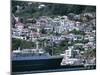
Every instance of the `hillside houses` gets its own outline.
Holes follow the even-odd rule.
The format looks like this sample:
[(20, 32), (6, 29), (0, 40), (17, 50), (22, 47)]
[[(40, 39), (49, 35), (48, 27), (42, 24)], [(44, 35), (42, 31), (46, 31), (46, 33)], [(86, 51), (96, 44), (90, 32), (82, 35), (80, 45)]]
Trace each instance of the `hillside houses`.
[(95, 18), (95, 17), (88, 14), (85, 14), (84, 18), (85, 17), (87, 16), (85, 15), (90, 15), (88, 16), (92, 18), (87, 22), (84, 22), (80, 21), (81, 17), (83, 15), (77, 15), (76, 14), (75, 19), (79, 19), (77, 20), (71, 20), (66, 16), (56, 16), (52, 18), (53, 17), (45, 16), (40, 16), (39, 18), (33, 19), (32, 18), (26, 19), (26, 22), (24, 23), (20, 22), (17, 17), (17, 19), (15, 19), (16, 21), (13, 28), (12, 29), (12, 38), (20, 39), (28, 41), (36, 42), (37, 40), (41, 40), (45, 42), (45, 41), (49, 42), (46, 44), (49, 44), (53, 42), (54, 43), (58, 45), (61, 45), (59, 44), (63, 41), (67, 41), (66, 46), (71, 46), (71, 44), (74, 48), (75, 49), (86, 50), (96, 49), (96, 41), (95, 43), (96, 37)]

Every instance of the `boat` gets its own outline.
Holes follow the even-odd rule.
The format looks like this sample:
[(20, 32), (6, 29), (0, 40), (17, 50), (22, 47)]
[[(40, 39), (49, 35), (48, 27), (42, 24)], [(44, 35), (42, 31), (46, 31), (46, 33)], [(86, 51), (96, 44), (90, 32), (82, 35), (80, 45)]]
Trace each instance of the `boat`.
[[(35, 53), (29, 50), (29, 49), (27, 50), (17, 50), (16, 52), (16, 50), (12, 52), (12, 59), (11, 57), (12, 61), (12, 72), (20, 72), (33, 71), (37, 71), (48, 70), (66, 68), (66, 69), (69, 68), (78, 68), (83, 67), (83, 64), (79, 65), (80, 64), (76, 65), (70, 64), (71, 61), (71, 63), (75, 61), (76, 63), (77, 60), (73, 59), (75, 60), (68, 58), (67, 60), (67, 57), (66, 60), (65, 62), (65, 57), (66, 57), (68, 56), (69, 56), (67, 53), (67, 56), (66, 56), (66, 54), (64, 56), (58, 55), (59, 56), (55, 55), (51, 55), (48, 53), (42, 52), (42, 49), (40, 52), (40, 49), (38, 50), (39, 52), (35, 52)], [(63, 63), (64, 61), (65, 63), (66, 64)], [(28, 51), (30, 52), (27, 52)]]
[(12, 56), (12, 72), (19, 72), (30, 71), (45, 70), (53, 68), (55, 68), (59, 67), (61, 62), (63, 58), (64, 57), (58, 56), (52, 56), (47, 53), (41, 54), (26, 53), (22, 54), (23, 53), (13, 53)]
[[(55, 55), (50, 55), (49, 53), (39, 52), (37, 53), (31, 52), (28, 50), (30, 52), (25, 51), (27, 52), (23, 52), (23, 50), (20, 50), (12, 52), (11, 56), (12, 62), (12, 71), (13, 73), (20, 72), (27, 72), (34, 71), (34, 72), (41, 71), (50, 70), (65, 69), (63, 70), (71, 69), (69, 70), (76, 69), (78, 70), (83, 69), (87, 69), (87, 67), (84, 67), (84, 63), (79, 59), (75, 58), (69, 58), (71, 57), (69, 53), (69, 55), (66, 53), (68, 53), (72, 50), (66, 50), (64, 55), (63, 53), (64, 56), (58, 55), (59, 56)], [(95, 64), (94, 66), (91, 66), (94, 68), (95, 68)], [(90, 66), (89, 64), (89, 67), (92, 67)], [(93, 68), (88, 68), (91, 69)]]

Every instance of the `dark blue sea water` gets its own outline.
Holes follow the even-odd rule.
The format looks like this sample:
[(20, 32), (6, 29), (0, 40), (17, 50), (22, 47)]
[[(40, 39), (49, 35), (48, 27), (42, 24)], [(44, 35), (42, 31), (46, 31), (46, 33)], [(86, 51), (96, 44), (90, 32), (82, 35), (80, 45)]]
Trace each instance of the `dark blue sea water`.
[[(64, 72), (70, 71), (74, 71), (87, 70), (95, 70), (96, 68), (96, 66), (95, 66), (91, 68), (79, 67), (72, 67), (64, 66), (62, 67), (61, 65), (60, 67), (48, 69), (44, 70), (46, 69), (42, 70), (34, 70), (36, 71), (33, 70), (29, 71), (17, 72), (13, 72), (11, 73), (15, 75), (18, 74), (16, 75), (21, 74), (26, 74), (39, 73), (52, 72), (61, 72), (66, 71)], [(23, 66), (23, 68), (24, 68), (24, 67)]]

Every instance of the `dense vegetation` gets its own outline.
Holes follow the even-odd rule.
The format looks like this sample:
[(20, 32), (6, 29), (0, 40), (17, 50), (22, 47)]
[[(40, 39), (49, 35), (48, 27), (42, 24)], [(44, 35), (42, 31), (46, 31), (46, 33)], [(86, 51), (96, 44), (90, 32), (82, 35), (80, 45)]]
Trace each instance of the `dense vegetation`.
[[(96, 7), (94, 6), (80, 5), (67, 4), (63, 4), (51, 3), (41, 3), (43, 2), (39, 3), (37, 2), (33, 2), (29, 3), (31, 2), (17, 1), (12, 1), (12, 14), (13, 12), (15, 16), (19, 16), (25, 19), (26, 18), (31, 17), (32, 18), (36, 18), (40, 16), (49, 16), (53, 17), (57, 15), (60, 15), (58, 16), (63, 15), (68, 15), (69, 13), (80, 14), (86, 12), (95, 12), (96, 11)], [(41, 6), (41, 8), (38, 7)]]
[(12, 50), (14, 50), (18, 49), (18, 47), (25, 49), (30, 48), (36, 47), (34, 46), (36, 45), (32, 42), (19, 39), (12, 38)]

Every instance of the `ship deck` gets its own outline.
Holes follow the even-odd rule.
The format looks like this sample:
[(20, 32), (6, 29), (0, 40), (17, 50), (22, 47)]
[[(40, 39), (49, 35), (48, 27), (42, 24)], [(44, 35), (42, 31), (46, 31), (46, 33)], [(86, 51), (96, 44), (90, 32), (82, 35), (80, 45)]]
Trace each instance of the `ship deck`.
[(51, 59), (64, 58), (61, 56), (56, 56), (44, 55), (35, 55), (29, 54), (31, 55), (27, 54), (19, 55), (21, 54), (17, 55), (12, 55), (12, 59), (11, 57), (12, 61), (17, 61), (30, 60), (38, 60), (47, 59)]

